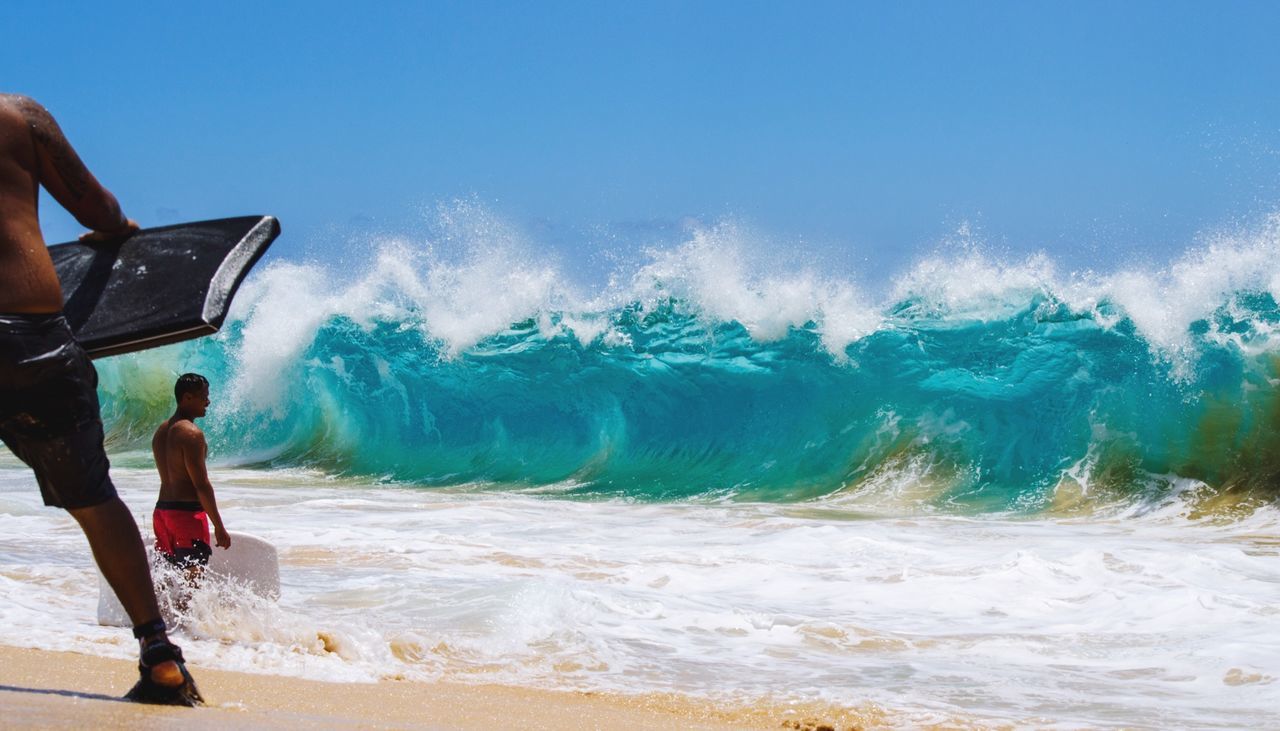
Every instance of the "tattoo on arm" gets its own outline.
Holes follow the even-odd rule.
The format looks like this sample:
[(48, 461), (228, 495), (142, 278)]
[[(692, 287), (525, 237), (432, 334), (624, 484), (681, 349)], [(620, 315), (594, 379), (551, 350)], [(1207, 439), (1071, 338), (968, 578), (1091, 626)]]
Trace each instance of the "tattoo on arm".
[(91, 177), (86, 167), (69, 143), (54, 119), (45, 109), (33, 101), (29, 101), (24, 107), (35, 140), (48, 154), (58, 175), (73, 200), (79, 200), (89, 191)]

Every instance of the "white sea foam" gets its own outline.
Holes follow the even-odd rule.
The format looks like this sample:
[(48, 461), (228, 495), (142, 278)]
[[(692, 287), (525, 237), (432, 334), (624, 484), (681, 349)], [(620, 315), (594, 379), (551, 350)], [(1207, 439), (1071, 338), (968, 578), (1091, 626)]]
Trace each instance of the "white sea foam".
[[(721, 696), (781, 696), (884, 705), (1031, 726), (1275, 727), (1280, 721), (1280, 642), (1274, 630), (1280, 572), (1275, 540), (1280, 518), (1273, 509), (1225, 526), (1156, 515), (1117, 521), (1003, 520), (932, 516), (862, 519), (833, 505), (685, 504), (649, 505), (564, 500), (469, 490), (429, 491), (335, 482), (309, 472), (214, 471), (228, 526), (266, 537), (281, 551), (283, 595), (276, 606), (205, 596), (180, 635), (189, 656), (206, 666), (341, 680), (367, 680), (383, 675), (635, 692), (681, 690)], [(95, 579), (79, 532), (63, 512), (41, 508), (27, 472), (0, 468), (0, 643), (131, 656), (128, 632), (94, 625)], [(114, 470), (126, 500), (142, 518), (155, 494), (149, 470)]]
[(967, 246), (960, 254), (930, 256), (917, 263), (914, 268), (895, 282), (892, 299), (897, 302), (919, 300), (928, 313), (939, 316), (984, 320), (1002, 319), (1026, 309), (1036, 296), (1050, 295), (1061, 286), (1056, 281), (1054, 263), (1043, 254), (1036, 254), (1021, 262), (1007, 263), (992, 259), (974, 246)]
[(1273, 216), (1258, 228), (1208, 236), (1202, 245), (1191, 249), (1166, 269), (1147, 271), (1133, 269), (1123, 271), (1105, 279), (1102, 288), (1106, 297), (1121, 306), (1147, 340), (1164, 356), (1171, 360), (1183, 375), (1196, 357), (1190, 331), (1192, 323), (1209, 318), (1218, 308), (1231, 305), (1233, 296), (1242, 292), (1266, 292), (1280, 302), (1280, 216)]
[(881, 319), (853, 284), (808, 270), (789, 272), (778, 269), (780, 257), (761, 253), (765, 246), (739, 227), (728, 223), (694, 230), (690, 241), (670, 251), (651, 252), (652, 261), (635, 274), (627, 298), (645, 303), (674, 296), (713, 321), (740, 323), (756, 340), (767, 341), (783, 338), (792, 329), (815, 323), (832, 353), (841, 356), (846, 345), (876, 329)]

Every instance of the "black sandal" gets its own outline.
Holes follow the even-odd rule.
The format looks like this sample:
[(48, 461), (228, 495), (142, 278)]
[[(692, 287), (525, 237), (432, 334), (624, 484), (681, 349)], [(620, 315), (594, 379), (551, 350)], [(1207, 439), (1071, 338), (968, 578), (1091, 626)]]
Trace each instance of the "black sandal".
[[(140, 679), (125, 696), (126, 700), (140, 703), (194, 707), (204, 703), (192, 677), (185, 667), (183, 655), (180, 648), (164, 639), (158, 638), (143, 646), (139, 666)], [(151, 670), (157, 665), (171, 661), (175, 662), (184, 680), (182, 684), (175, 686), (160, 685), (151, 679)], [(134, 635), (139, 638), (164, 632), (166, 628), (162, 620), (134, 627)]]

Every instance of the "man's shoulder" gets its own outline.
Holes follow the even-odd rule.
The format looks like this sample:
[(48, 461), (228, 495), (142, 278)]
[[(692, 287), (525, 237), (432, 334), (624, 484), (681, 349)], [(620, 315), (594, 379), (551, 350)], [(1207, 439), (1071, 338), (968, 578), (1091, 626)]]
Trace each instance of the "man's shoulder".
[(0, 123), (10, 127), (15, 127), (19, 126), (41, 130), (47, 130), (53, 123), (51, 114), (38, 101), (25, 95), (0, 93)]
[(29, 97), (17, 94), (0, 93), (0, 117), (7, 121), (22, 120), (28, 116), (28, 109), (39, 106), (37, 102)]
[(181, 420), (173, 423), (169, 428), (171, 437), (176, 436), (184, 440), (199, 439), (203, 439), (204, 434), (201, 428), (193, 422), (189, 420)]
[(26, 95), (9, 93), (0, 93), (0, 108), (24, 115), (37, 114), (48, 114), (47, 110), (36, 100)]

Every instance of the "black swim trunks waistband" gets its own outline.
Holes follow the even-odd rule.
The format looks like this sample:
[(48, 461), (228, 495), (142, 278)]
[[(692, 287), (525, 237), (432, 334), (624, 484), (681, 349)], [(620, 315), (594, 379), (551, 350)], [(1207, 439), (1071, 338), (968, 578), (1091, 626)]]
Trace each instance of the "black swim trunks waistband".
[(63, 312), (54, 313), (0, 313), (0, 331), (17, 334), (41, 332), (52, 326), (64, 325), (66, 321)]
[(202, 512), (204, 509), (199, 501), (163, 500), (158, 500), (154, 509), (161, 510), (175, 510), (195, 512)]

